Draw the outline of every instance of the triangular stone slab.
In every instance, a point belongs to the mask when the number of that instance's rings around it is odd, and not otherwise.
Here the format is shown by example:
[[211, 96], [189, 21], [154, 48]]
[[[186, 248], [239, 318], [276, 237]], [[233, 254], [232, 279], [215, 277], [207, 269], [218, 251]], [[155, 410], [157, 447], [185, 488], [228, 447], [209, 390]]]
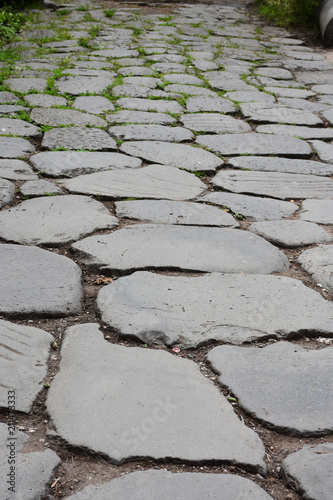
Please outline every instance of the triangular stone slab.
[[304, 251], [297, 260], [301, 265], [313, 278], [316, 282], [321, 284], [321, 286], [333, 292], [333, 245], [320, 245], [318, 246]]
[[333, 200], [315, 200], [309, 199], [303, 201], [302, 206], [302, 211], [300, 214], [300, 219], [321, 224], [333, 224]]
[[86, 448], [105, 454], [115, 463], [121, 463], [133, 457], [149, 457], [153, 459], [178, 459], [194, 462], [212, 461], [229, 462], [257, 470], [265, 470], [263, 458], [265, 451], [260, 438], [237, 418], [231, 406], [211, 382], [202, 376], [196, 364], [191, 361], [180, 359], [164, 351], [130, 348], [105, 342], [97, 324], [83, 324], [68, 329], [62, 347], [62, 356], [59, 373], [55, 377], [48, 393], [47, 408], [58, 435], [74, 446]]

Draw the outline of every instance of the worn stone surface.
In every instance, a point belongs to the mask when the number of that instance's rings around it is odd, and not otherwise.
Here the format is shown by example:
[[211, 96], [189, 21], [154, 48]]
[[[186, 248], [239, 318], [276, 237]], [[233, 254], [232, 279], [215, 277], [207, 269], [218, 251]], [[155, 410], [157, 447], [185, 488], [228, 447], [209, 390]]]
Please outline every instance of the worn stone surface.
[[16, 392], [16, 411], [29, 412], [36, 397], [42, 388], [42, 383], [47, 373], [47, 365], [51, 341], [53, 340], [53, 336], [48, 332], [35, 328], [19, 325], [2, 320], [0, 320], [0, 362], [1, 368], [0, 407], [4, 408], [8, 408], [8, 388]]
[[[120, 272], [137, 269], [156, 268], [167, 268], [191, 271], [224, 272], [231, 273], [245, 272], [252, 273], [262, 273], [281, 272], [287, 269], [289, 264], [285, 256], [274, 247], [263, 239], [253, 234], [233, 229], [161, 225], [148, 224], [142, 225], [128, 226], [111, 234], [97, 237], [92, 236], [72, 245], [81, 261], [93, 269], [110, 269]], [[129, 242], [134, 239], [136, 243], [135, 248], [129, 248]]]
[[217, 113], [232, 113], [236, 112], [236, 108], [235, 104], [226, 99], [218, 96], [213, 98], [214, 97], [203, 97], [190, 97], [187, 99], [186, 106], [188, 112], [196, 112], [200, 111], [207, 112], [213, 111]]
[[302, 206], [302, 210], [300, 214], [300, 219], [321, 224], [333, 224], [333, 200], [315, 200], [309, 199], [303, 201]]
[[5, 205], [9, 203], [13, 200], [14, 196], [14, 184], [8, 180], [0, 178], [0, 208]]
[[32, 247], [7, 244], [1, 244], [0, 249], [0, 270], [2, 278], [0, 284], [0, 313], [12, 316], [27, 316], [33, 314], [40, 316], [65, 316], [80, 312], [82, 295], [81, 284], [81, 269], [68, 258], [36, 247]]
[[96, 114], [100, 114], [105, 112], [114, 110], [114, 105], [106, 97], [100, 96], [81, 96], [77, 97], [73, 103], [73, 108], [79, 109], [88, 113]]
[[117, 217], [122, 217], [160, 224], [200, 225], [207, 226], [225, 226], [238, 227], [239, 225], [233, 217], [222, 210], [213, 207], [191, 202], [183, 202], [160, 200], [134, 200], [130, 201], [115, 202]]
[[28, 103], [32, 105], [37, 106], [48, 108], [56, 106], [66, 106], [67, 102], [65, 98], [58, 96], [51, 95], [45, 94], [29, 94], [25, 96], [24, 95], [24, 100]]
[[20, 244], [58, 246], [73, 242], [91, 233], [96, 230], [111, 229], [117, 226], [118, 222], [101, 203], [88, 197], [68, 195], [64, 197], [45, 197], [25, 201], [13, 208], [0, 213], [0, 237], [8, 241], [16, 242]]
[[282, 199], [291, 199], [295, 198], [300, 199], [304, 198], [333, 199], [333, 180], [317, 176], [272, 172], [225, 171], [221, 171], [211, 180], [214, 185], [236, 193], [244, 193], [269, 196]]
[[110, 77], [100, 76], [66, 76], [56, 81], [56, 85], [60, 93], [68, 93], [72, 95], [77, 95], [88, 92], [91, 93], [99, 93], [104, 91], [113, 81], [112, 77], [114, 74], [110, 73]]
[[185, 111], [183, 107], [177, 102], [165, 100], [149, 99], [134, 98], [124, 97], [126, 98], [121, 98], [116, 101], [116, 105], [122, 108], [127, 109], [131, 109], [139, 111], [155, 111], [161, 113], [169, 112], [170, 113], [181, 113]]
[[299, 174], [313, 174], [319, 176], [331, 176], [333, 173], [333, 166], [328, 164], [317, 161], [293, 159], [271, 157], [251, 156], [245, 156], [241, 157], [235, 157], [227, 160], [229, 164], [236, 168], [251, 170], [273, 172], [281, 172]]
[[315, 223], [296, 220], [287, 220], [269, 222], [271, 221], [256, 222], [250, 226], [249, 231], [253, 232], [278, 245], [288, 247], [294, 247], [305, 246], [317, 243], [333, 242], [333, 236]]
[[81, 491], [71, 496], [69, 500], [87, 500], [90, 498], [97, 500], [107, 500], [111, 497], [120, 500], [127, 500], [135, 497], [148, 499], [150, 495], [161, 500], [173, 500], [176, 498], [191, 498], [191, 500], [200, 500], [206, 497], [208, 492], [211, 499], [227, 500], [231, 498], [250, 498], [258, 500], [268, 500], [272, 498], [262, 489], [255, 483], [245, 478], [239, 476], [228, 474], [213, 474], [203, 473], [199, 474], [186, 472], [174, 474], [168, 471], [149, 469], [145, 471], [139, 471], [117, 478], [112, 481], [102, 485], [92, 485], [88, 486]]
[[196, 113], [194, 114], [182, 115], [180, 118], [181, 123], [190, 130], [202, 132], [204, 131], [218, 133], [240, 133], [251, 132], [251, 128], [250, 125], [242, 121], [229, 116], [215, 113]]
[[171, 116], [164, 113], [151, 112], [139, 111], [133, 111], [123, 110], [115, 113], [107, 115], [106, 118], [109, 123], [120, 124], [126, 124], [130, 123], [135, 124], [149, 124], [170, 125], [176, 122], [176, 119]]
[[287, 70], [280, 68], [264, 67], [260, 67], [257, 69], [255, 69], [255, 74], [262, 76], [264, 76], [276, 79], [291, 80], [293, 79], [293, 76], [291, 72]]
[[177, 142], [190, 141], [195, 138], [191, 131], [181, 127], [168, 127], [160, 125], [155, 125], [151, 124], [149, 125], [140, 124], [136, 125], [123, 125], [110, 127], [108, 131], [111, 136], [123, 140], [135, 140], [142, 141], [147, 140], [171, 142]]
[[264, 103], [262, 102], [270, 103], [275, 103], [275, 98], [271, 95], [264, 92], [256, 91], [233, 91], [225, 94], [226, 97], [231, 100], [244, 103], [245, 102], [257, 102]]
[[36, 90], [38, 92], [44, 92], [47, 84], [47, 80], [43, 78], [12, 78], [4, 80], [4, 83], [9, 86], [11, 90], [24, 93], [32, 90]]
[[60, 187], [53, 183], [42, 179], [38, 179], [29, 181], [28, 181], [21, 185], [20, 191], [23, 196], [28, 196], [32, 197], [36, 196], [55, 195], [60, 195], [65, 194]]
[[88, 113], [83, 113], [79, 111], [66, 109], [40, 109], [34, 108], [30, 115], [32, 120], [39, 124], [54, 126], [65, 125], [74, 125], [79, 127], [83, 127], [87, 125], [95, 127], [102, 127], [107, 125], [107, 122], [101, 118]]
[[236, 344], [269, 338], [285, 338], [296, 336], [304, 331], [333, 336], [333, 305], [312, 289], [305, 287], [300, 281], [281, 276], [274, 276], [237, 274], [231, 275], [214, 273], [196, 277], [182, 276], [165, 276], [142, 271], [122, 278], [100, 290], [97, 300], [97, 305], [104, 322], [121, 334], [129, 337], [133, 335], [145, 343], [153, 344], [180, 345], [187, 348], [193, 348], [213, 340]]
[[314, 150], [318, 155], [321, 160], [330, 164], [333, 164], [333, 145], [323, 142], [324, 141], [314, 140], [316, 141], [311, 141], [312, 146]]
[[333, 291], [333, 246], [327, 245], [319, 245], [319, 246], [306, 250], [299, 256], [298, 261], [305, 270], [311, 275], [314, 280], [330, 291]]
[[[298, 125], [307, 125], [309, 126], [322, 125], [323, 123], [319, 116], [309, 112], [305, 112], [304, 110], [292, 109], [275, 104], [255, 103], [245, 103], [240, 106], [243, 115], [253, 121], [258, 122], [263, 122], [280, 123]], [[293, 98], [297, 96], [289, 96]]]
[[35, 152], [35, 148], [30, 142], [25, 139], [13, 137], [0, 136], [0, 158], [13, 158], [28, 157], [30, 154]]
[[310, 127], [291, 125], [281, 125], [261, 125], [256, 128], [256, 132], [261, 133], [283, 135], [287, 136], [288, 135], [305, 139], [333, 139], [333, 129], [325, 128], [320, 128]]
[[0, 91], [0, 102], [1, 104], [6, 103], [12, 104], [17, 102], [20, 99], [12, 93], [7, 91]]
[[[208, 460], [231, 461], [241, 466], [247, 465], [256, 470], [264, 470], [264, 447], [259, 437], [236, 417], [231, 406], [211, 382], [202, 376], [196, 364], [191, 361], [177, 358], [163, 351], [130, 348], [106, 342], [96, 324], [83, 324], [68, 329], [62, 348], [60, 371], [56, 376], [48, 393], [47, 407], [59, 435], [73, 445], [91, 449], [107, 455], [118, 464], [130, 457], [150, 457], [154, 459], [175, 458], [196, 462]], [[130, 428], [142, 428], [141, 439], [137, 439], [137, 433]]]
[[315, 96], [315, 92], [310, 91], [310, 90], [294, 88], [284, 88], [276, 86], [265, 86], [264, 89], [267, 92], [273, 93], [276, 97], [297, 98], [304, 99]]
[[217, 167], [223, 164], [223, 161], [215, 155], [207, 151], [187, 145], [177, 144], [168, 144], [158, 141], [143, 141], [141, 142], [130, 142], [124, 143], [120, 146], [120, 150], [125, 153], [134, 156], [142, 158], [149, 161], [183, 168], [187, 170], [197, 171], [207, 171], [216, 170]]
[[42, 132], [38, 127], [30, 123], [23, 120], [18, 119], [6, 118], [0, 118], [0, 130], [1, 134], [29, 137], [34, 138], [41, 136]]
[[[333, 349], [329, 348], [318, 350], [306, 350], [294, 344], [284, 342], [280, 342], [261, 349], [226, 346], [217, 347], [208, 353], [207, 358], [214, 370], [219, 373], [219, 382], [230, 390], [244, 409], [268, 426], [292, 435], [301, 436], [313, 436], [331, 433], [333, 425], [331, 416], [333, 408], [331, 378], [333, 374]], [[274, 305], [270, 316], [274, 316]]]
[[0, 159], [0, 177], [5, 179], [14, 180], [35, 180], [39, 177], [34, 173], [32, 169], [28, 164], [21, 160], [11, 159]]
[[333, 495], [333, 444], [328, 442], [317, 445], [313, 445], [305, 446], [298, 451], [287, 456], [282, 463], [283, 471], [289, 485], [295, 489], [301, 494], [303, 494], [303, 498], [310, 498], [314, 500], [329, 500]]
[[52, 129], [45, 132], [42, 143], [42, 149], [53, 149], [64, 148], [72, 150], [81, 149], [107, 151], [117, 149], [116, 143], [104, 130], [80, 127], [72, 127], [66, 128]]
[[28, 109], [22, 106], [14, 105], [1, 105], [0, 103], [0, 114], [3, 115], [10, 115], [19, 111], [29, 111]]

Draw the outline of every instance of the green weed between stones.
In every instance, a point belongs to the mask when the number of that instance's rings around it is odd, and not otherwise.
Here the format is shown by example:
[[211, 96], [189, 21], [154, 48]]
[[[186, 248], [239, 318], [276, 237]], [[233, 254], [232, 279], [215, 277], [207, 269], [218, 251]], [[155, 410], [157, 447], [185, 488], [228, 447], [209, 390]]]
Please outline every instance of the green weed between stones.
[[115, 9], [104, 9], [104, 14], [107, 18], [111, 18], [113, 17], [115, 13]]
[[256, 0], [256, 5], [259, 13], [270, 20], [281, 26], [287, 27], [296, 25], [299, 27], [301, 26], [313, 29], [313, 27], [316, 23], [314, 22], [316, 18], [316, 12], [319, 2], [318, 0]]

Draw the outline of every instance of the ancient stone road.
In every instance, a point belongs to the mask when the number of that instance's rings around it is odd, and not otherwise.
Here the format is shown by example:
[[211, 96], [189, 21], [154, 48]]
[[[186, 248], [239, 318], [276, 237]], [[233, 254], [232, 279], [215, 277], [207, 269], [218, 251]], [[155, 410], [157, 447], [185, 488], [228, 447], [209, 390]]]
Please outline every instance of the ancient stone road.
[[333, 66], [321, 52], [310, 48], [282, 28], [262, 26], [257, 18], [251, 18], [244, 4], [146, 6], [117, 4], [113, 11], [75, 1], [64, 8], [37, 12], [15, 41], [2, 47], [0, 106], [0, 402], [0, 499], [142, 500], [333, 499], [333, 229]]

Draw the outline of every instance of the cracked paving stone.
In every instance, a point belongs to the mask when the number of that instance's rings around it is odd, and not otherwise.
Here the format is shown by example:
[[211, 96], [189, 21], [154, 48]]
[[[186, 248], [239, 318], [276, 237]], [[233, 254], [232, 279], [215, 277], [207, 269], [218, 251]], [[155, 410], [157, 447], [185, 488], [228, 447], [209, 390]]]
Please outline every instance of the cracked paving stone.
[[221, 134], [225, 133], [229, 134], [234, 133], [242, 133], [251, 132], [251, 128], [250, 125], [242, 121], [229, 116], [215, 113], [196, 113], [194, 114], [181, 115], [180, 118], [181, 123], [187, 128], [194, 131], [205, 132], [212, 132]]
[[[131, 157], [119, 153], [109, 152], [96, 152], [74, 151], [50, 151], [39, 153], [31, 157], [30, 161], [36, 170], [53, 177], [73, 177], [84, 174], [89, 174], [97, 171], [106, 170], [128, 168], [137, 168], [141, 166], [142, 162], [139, 158]], [[0, 160], [0, 177], [1, 175], [1, 161], [10, 161], [8, 160]]]
[[110, 73], [110, 77], [100, 76], [67, 76], [60, 79], [56, 81], [56, 85], [60, 93], [68, 93], [72, 95], [77, 95], [88, 92], [91, 93], [96, 93], [103, 92], [108, 86], [112, 84], [113, 80], [114, 73]]
[[326, 225], [333, 224], [333, 200], [316, 200], [308, 199], [303, 201], [302, 206], [302, 210], [299, 217], [303, 220], [317, 223]]
[[23, 157], [25, 158], [31, 154], [35, 152], [34, 146], [27, 140], [21, 138], [0, 136], [0, 158], [18, 158]]
[[162, 200], [134, 200], [130, 201], [115, 202], [117, 217], [122, 217], [160, 224], [198, 225], [209, 226], [220, 226], [239, 227], [238, 222], [229, 214], [224, 211], [212, 206], [200, 204], [192, 202], [182, 202]]
[[207, 497], [207, 492], [210, 499], [229, 500], [232, 498], [250, 498], [258, 500], [268, 500], [273, 498], [262, 489], [255, 483], [245, 478], [239, 476], [228, 474], [189, 473], [189, 472], [175, 474], [164, 470], [151, 470], [137, 471], [115, 479], [107, 483], [99, 485], [89, 485], [81, 491], [69, 497], [69, 500], [87, 500], [91, 498], [95, 500], [108, 500], [113, 497], [119, 500], [129, 500], [129, 498], [159, 498], [159, 500], [169, 500], [191, 498], [191, 500], [201, 500]]
[[[66, 109], [40, 109], [36, 108], [32, 110], [30, 117], [33, 121], [39, 124], [52, 126], [56, 127], [62, 125], [72, 125], [80, 127], [83, 127], [87, 125], [95, 127], [103, 127], [107, 126], [107, 122], [103, 119], [94, 115], [87, 113], [83, 113], [79, 111]], [[1, 125], [1, 119], [0, 121], [0, 127]]]
[[[237, 273], [241, 272], [267, 274], [274, 272], [282, 272], [288, 269], [289, 263], [285, 255], [275, 247], [259, 236], [235, 229], [149, 224], [131, 225], [107, 235], [89, 237], [71, 245], [79, 259], [93, 269], [106, 269], [121, 272], [149, 268], [164, 269], [169, 268], [178, 270], [216, 272]], [[129, 241], [135, 241], [137, 246], [129, 248]]]
[[[98, 291], [97, 306], [104, 322], [123, 336], [134, 336], [145, 343], [153, 344], [180, 345], [186, 348], [194, 348], [212, 341], [219, 341], [237, 344], [270, 338], [286, 338], [311, 331], [323, 335], [333, 336], [333, 305], [318, 293], [307, 287], [300, 281], [282, 276], [274, 276], [237, 274], [231, 275], [213, 273], [198, 277], [180, 276], [166, 276], [142, 271], [119, 279]], [[274, 306], [274, 314], [271, 313]]]
[[20, 191], [23, 196], [36, 197], [34, 196], [59, 195], [64, 195], [63, 191], [60, 187], [53, 183], [42, 179], [36, 179], [38, 180], [28, 181], [20, 186]]
[[71, 243], [97, 230], [112, 229], [118, 225], [118, 219], [110, 214], [103, 204], [88, 197], [82, 196], [68, 195], [64, 197], [45, 197], [24, 201], [16, 207], [0, 212], [0, 237], [7, 241], [28, 245], [37, 245], [58, 246]]
[[[333, 375], [333, 349], [329, 348], [318, 350], [307, 350], [287, 342], [280, 342], [260, 349], [229, 346], [219, 346], [210, 351], [207, 356], [208, 361], [219, 375], [218, 380], [220, 384], [226, 387], [235, 395], [240, 405], [247, 412], [257, 418], [267, 426], [280, 432], [297, 436], [315, 436], [324, 435], [332, 432], [333, 425], [332, 418], [333, 404], [331, 379]], [[259, 315], [266, 315], [265, 311], [260, 307], [254, 312]], [[271, 307], [269, 319], [275, 314], [274, 304], [270, 303]]]
[[96, 114], [100, 114], [105, 112], [114, 110], [114, 105], [106, 97], [100, 96], [81, 96], [76, 98], [72, 105], [73, 108], [79, 109], [88, 113]]
[[55, 106], [66, 106], [67, 102], [65, 98], [58, 96], [43, 94], [30, 94], [25, 96], [24, 95], [24, 100], [28, 103], [32, 105], [37, 106], [48, 108]]
[[48, 149], [48, 150], [61, 148], [65, 148], [70, 150], [81, 149], [105, 151], [117, 149], [117, 144], [104, 130], [82, 127], [65, 127], [67, 128], [52, 129], [45, 132], [42, 143], [42, 149]]
[[19, 325], [0, 319], [0, 363], [1, 367], [0, 408], [8, 408], [8, 389], [16, 391], [16, 411], [29, 412], [36, 397], [42, 388], [42, 383], [47, 373], [47, 364], [49, 356], [50, 346], [53, 336], [49, 333], [40, 329]]
[[305, 498], [316, 500], [330, 500], [333, 496], [333, 445], [330, 441], [322, 444], [305, 446], [296, 452], [289, 455], [282, 463], [283, 473], [288, 485], [300, 493]]
[[211, 171], [216, 169], [223, 164], [223, 160], [212, 153], [189, 145], [166, 143], [158, 141], [144, 141], [140, 142], [125, 142], [120, 147], [121, 151], [132, 156], [140, 157], [147, 161], [158, 162], [165, 165], [184, 168], [185, 170], [198, 171]]
[[120, 107], [130, 109], [141, 111], [154, 111], [162, 113], [168, 112], [171, 113], [181, 113], [186, 110], [177, 102], [165, 100], [156, 100], [136, 98], [128, 98], [124, 97], [117, 100], [115, 104]]
[[139, 457], [149, 457], [155, 460], [164, 459], [178, 459], [190, 462], [214, 461], [225, 462], [259, 471], [265, 471], [264, 447], [259, 437], [242, 423], [234, 413], [232, 407], [211, 381], [204, 377], [194, 362], [178, 358], [168, 352], [109, 344], [105, 339], [97, 324], [82, 324], [68, 329], [62, 347], [62, 356], [59, 373], [55, 377], [48, 392], [47, 407], [58, 435], [72, 445], [90, 449], [107, 455], [114, 463], [121, 463], [130, 458]]
[[275, 172], [247, 171], [219, 171], [212, 180], [213, 185], [217, 186], [232, 192], [239, 193], [269, 196], [282, 199], [301, 199], [306, 198], [329, 199], [333, 199], [333, 180], [313, 175], [308, 175], [294, 174]]
[[319, 283], [330, 291], [333, 291], [333, 246], [327, 245], [319, 245], [319, 246], [306, 250], [298, 257], [298, 262], [312, 277], [317, 283]]
[[34, 90], [38, 92], [45, 92], [47, 84], [47, 80], [43, 78], [12, 78], [4, 80], [4, 84], [8, 85], [11, 90], [19, 92], [24, 93]]
[[14, 196], [14, 191], [15, 187], [13, 183], [6, 179], [0, 178], [0, 208], [5, 205], [10, 203], [13, 200]]
[[23, 120], [18, 119], [6, 118], [0, 118], [0, 133], [3, 134], [9, 135], [22, 136], [34, 138], [38, 138], [42, 135], [42, 131], [36, 126], [30, 123]]
[[143, 124], [149, 124], [170, 125], [177, 122], [177, 120], [169, 115], [164, 113], [137, 111], [124, 110], [105, 116], [109, 123], [120, 124], [124, 123]]
[[34, 173], [32, 169], [28, 164], [21, 160], [11, 159], [0, 159], [0, 178], [11, 180], [37, 180], [38, 176]]
[[304, 139], [333, 139], [333, 129], [325, 128], [319, 128], [302, 126], [288, 125], [263, 125], [256, 127], [256, 133], [262, 133], [288, 136], [289, 135], [297, 137]]
[[333, 242], [333, 236], [315, 223], [296, 220], [286, 220], [284, 221], [268, 221], [256, 222], [249, 227], [249, 231], [261, 236], [273, 243], [285, 247], [294, 247], [305, 246], [317, 243]]
[[317, 161], [281, 158], [271, 157], [251, 156], [245, 157], [236, 157], [229, 159], [227, 163], [235, 168], [258, 171], [273, 172], [280, 172], [298, 174], [311, 174], [319, 176], [331, 176], [333, 173], [333, 166], [322, 162]]
[[136, 140], [140, 141], [149, 140], [154, 141], [177, 142], [190, 141], [194, 139], [194, 136], [191, 131], [181, 127], [169, 127], [151, 124], [145, 125], [136, 124], [138, 125], [122, 125], [110, 127], [108, 131], [110, 135], [121, 140]]
[[139, 169], [131, 170], [120, 170], [100, 172], [81, 176], [65, 181], [61, 184], [72, 193], [100, 195], [110, 198], [126, 198], [130, 197], [139, 198], [149, 198], [156, 199], [163, 198], [173, 200], [181, 200], [194, 198], [203, 192], [206, 188], [205, 184], [195, 176], [174, 167], [162, 165], [150, 165]]
[[313, 113], [307, 112], [303, 110], [293, 109], [276, 104], [257, 103], [242, 103], [240, 106], [242, 114], [247, 118], [256, 122], [264, 122], [279, 123], [297, 125], [320, 126], [324, 124], [321, 118]]
[[[46, 495], [55, 472], [61, 461], [57, 454], [50, 449], [40, 451], [28, 452], [30, 453], [23, 452], [24, 443], [29, 441], [29, 436], [19, 431], [15, 431], [15, 459], [15, 491], [13, 495], [8, 489], [9, 484], [3, 479], [0, 484], [0, 494], [1, 498], [11, 500], [17, 499], [32, 500], [41, 499]], [[0, 422], [0, 441], [1, 445], [0, 464], [0, 473], [2, 478], [7, 478], [7, 475], [10, 471], [8, 463], [8, 455], [9, 451], [8, 444], [8, 425]]]
[[213, 111], [219, 113], [236, 113], [236, 105], [227, 99], [218, 96], [213, 98], [209, 97], [190, 97], [187, 99], [186, 106], [188, 112], [196, 112], [200, 111], [207, 112]]
[[81, 312], [82, 289], [81, 284], [81, 270], [73, 261], [66, 257], [35, 247], [6, 244], [1, 244], [0, 249], [0, 274], [2, 278], [0, 285], [0, 313], [11, 316], [28, 316], [34, 314], [40, 316], [66, 316]]

